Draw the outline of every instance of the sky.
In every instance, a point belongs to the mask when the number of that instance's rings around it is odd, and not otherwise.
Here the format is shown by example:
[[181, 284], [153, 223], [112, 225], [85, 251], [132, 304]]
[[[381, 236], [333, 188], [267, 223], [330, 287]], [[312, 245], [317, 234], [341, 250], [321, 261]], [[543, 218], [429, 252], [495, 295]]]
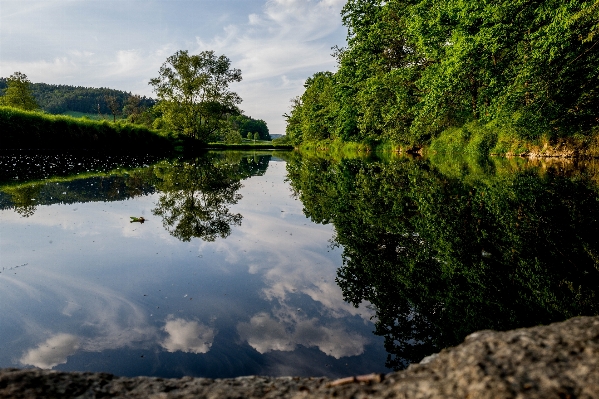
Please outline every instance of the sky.
[[155, 96], [147, 81], [158, 76], [158, 70], [168, 57], [179, 50], [188, 50], [192, 55], [208, 49], [225, 55], [232, 61], [232, 67], [241, 69], [244, 81], [230, 85], [243, 99], [241, 107], [246, 115], [266, 121], [271, 134], [284, 134], [285, 120], [282, 115], [289, 112], [290, 99], [302, 94], [304, 81], [316, 72], [337, 69], [331, 46], [345, 46], [346, 29], [341, 24], [340, 11], [347, 0], [58, 0], [0, 0], [0, 76], [7, 77], [16, 71], [24, 72], [32, 82], [118, 89], [146, 96]]

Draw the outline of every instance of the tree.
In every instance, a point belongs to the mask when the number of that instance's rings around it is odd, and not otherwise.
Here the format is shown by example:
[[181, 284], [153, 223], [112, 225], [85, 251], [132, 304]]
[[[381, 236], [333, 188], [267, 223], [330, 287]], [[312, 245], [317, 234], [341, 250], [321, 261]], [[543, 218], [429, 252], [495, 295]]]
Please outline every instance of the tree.
[[7, 79], [7, 87], [4, 91], [4, 95], [0, 99], [0, 105], [8, 106], [26, 110], [37, 110], [39, 107], [33, 96], [30, 86], [31, 84], [26, 75], [20, 72], [16, 72]]
[[116, 116], [121, 114], [121, 107], [119, 99], [115, 96], [106, 95], [105, 97], [105, 101], [110, 111], [113, 116], [113, 122], [116, 122]]
[[149, 103], [148, 98], [138, 95], [130, 95], [127, 99], [122, 111], [126, 118], [128, 122], [145, 125], [146, 126], [151, 127], [156, 117], [152, 112], [151, 108], [146, 104]]
[[232, 127], [229, 126], [223, 129], [222, 137], [225, 142], [229, 144], [238, 144], [242, 143], [243, 140], [241, 135], [240, 132]]
[[237, 130], [238, 130], [243, 137], [247, 137], [248, 132], [258, 132], [261, 140], [271, 140], [269, 130], [265, 121], [260, 119], [254, 119], [251, 117], [241, 114], [239, 115], [230, 117], [229, 120], [230, 124]]
[[260, 138], [260, 136], [258, 132], [255, 132], [253, 137], [254, 141], [259, 140]]
[[248, 131], [247, 134], [247, 136], [246, 136], [248, 140], [252, 140], [253, 138], [253, 133], [250, 131]]
[[168, 128], [202, 142], [207, 142], [211, 136], [226, 122], [224, 117], [240, 113], [237, 106], [242, 100], [236, 93], [229, 90], [229, 83], [242, 81], [241, 70], [230, 68], [231, 62], [225, 55], [217, 57], [213, 51], [204, 51], [197, 55], [189, 55], [188, 51], [179, 51], [173, 55], [169, 57], [159, 70], [159, 77], [153, 79], [149, 82], [153, 87], [159, 101], [157, 106], [162, 113], [162, 119]]

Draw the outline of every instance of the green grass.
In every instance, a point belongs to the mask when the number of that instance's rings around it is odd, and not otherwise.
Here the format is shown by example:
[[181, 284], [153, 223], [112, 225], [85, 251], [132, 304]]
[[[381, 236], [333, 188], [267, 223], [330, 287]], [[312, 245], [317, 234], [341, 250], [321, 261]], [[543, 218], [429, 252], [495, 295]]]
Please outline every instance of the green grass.
[[94, 120], [101, 120], [112, 121], [113, 119], [112, 115], [100, 115], [96, 113], [86, 113], [74, 111], [67, 111], [60, 114], [61, 115], [67, 116], [75, 118], [82, 118]]
[[459, 128], [451, 128], [444, 131], [437, 137], [433, 139], [428, 149], [429, 154], [459, 154], [474, 157], [486, 157], [490, 155], [505, 156], [525, 156], [531, 154], [538, 156], [552, 156], [556, 157], [577, 155], [581, 157], [594, 158], [599, 157], [599, 130], [590, 135], [575, 135], [567, 137], [556, 136], [551, 138], [546, 134], [535, 140], [526, 140], [512, 128], [504, 126], [498, 126], [493, 123], [485, 125], [475, 122], [471, 122]]
[[176, 139], [171, 135], [148, 129], [146, 127], [119, 122], [98, 121], [61, 115], [52, 115], [6, 107], [0, 107], [0, 149], [4, 150], [19, 149], [66, 150], [86, 150], [133, 153], [163, 153], [173, 151]]

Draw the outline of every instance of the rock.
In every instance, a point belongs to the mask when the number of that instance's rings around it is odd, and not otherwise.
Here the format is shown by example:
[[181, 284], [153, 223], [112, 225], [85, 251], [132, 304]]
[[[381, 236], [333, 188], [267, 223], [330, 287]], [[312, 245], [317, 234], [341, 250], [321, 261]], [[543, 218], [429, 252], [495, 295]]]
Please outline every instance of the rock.
[[0, 369], [0, 398], [103, 398], [107, 397], [163, 399], [184, 398], [339, 398], [482, 398], [599, 398], [599, 317], [580, 317], [550, 325], [504, 332], [482, 331], [472, 334], [459, 346], [441, 351], [437, 356], [429, 357], [426, 362], [411, 365], [407, 370], [388, 374], [382, 379], [363, 378], [332, 381], [325, 378], [260, 377], [256, 376], [214, 380], [202, 378], [165, 379], [145, 377], [125, 378], [103, 373], [70, 373], [33, 369]]

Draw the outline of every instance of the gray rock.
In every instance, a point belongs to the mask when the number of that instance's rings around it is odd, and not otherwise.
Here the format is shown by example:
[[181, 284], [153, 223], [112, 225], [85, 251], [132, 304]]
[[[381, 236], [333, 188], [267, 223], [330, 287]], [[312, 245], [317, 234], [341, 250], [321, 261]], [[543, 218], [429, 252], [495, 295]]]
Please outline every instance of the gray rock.
[[333, 381], [323, 378], [278, 378], [251, 376], [232, 379], [215, 379], [195, 378], [167, 379], [143, 377], [124, 378], [102, 373], [70, 373], [33, 369], [0, 369], [0, 398], [104, 398], [109, 397], [162, 399], [187, 398], [366, 398], [512, 398], [599, 398], [599, 317], [579, 317], [561, 323], [505, 332], [482, 331], [469, 335], [462, 345], [444, 350], [424, 363], [411, 365], [407, 370], [386, 375], [383, 379], [377, 375]]

